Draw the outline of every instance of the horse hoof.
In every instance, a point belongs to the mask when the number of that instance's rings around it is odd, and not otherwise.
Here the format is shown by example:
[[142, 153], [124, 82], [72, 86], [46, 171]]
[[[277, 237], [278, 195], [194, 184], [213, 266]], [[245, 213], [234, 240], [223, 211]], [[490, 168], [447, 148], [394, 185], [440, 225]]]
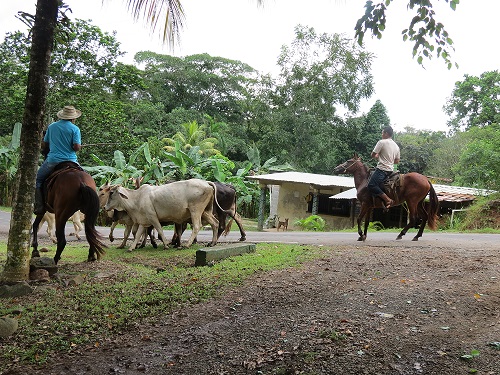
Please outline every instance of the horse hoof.
[[415, 237], [411, 240], [414, 241], [418, 241], [418, 237]]
[[242, 237], [238, 240], [241, 241], [246, 241], [246, 237]]
[[402, 240], [402, 236], [399, 236], [395, 239], [398, 240]]

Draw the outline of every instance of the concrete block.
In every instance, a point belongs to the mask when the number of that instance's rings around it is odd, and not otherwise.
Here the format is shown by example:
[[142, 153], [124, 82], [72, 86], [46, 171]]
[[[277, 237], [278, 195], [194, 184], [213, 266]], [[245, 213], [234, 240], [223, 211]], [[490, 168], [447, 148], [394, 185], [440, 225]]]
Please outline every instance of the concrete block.
[[241, 255], [247, 253], [251, 253], [256, 251], [256, 245], [252, 243], [247, 243], [243, 244], [232, 244], [207, 248], [199, 249], [196, 253], [196, 257], [195, 266], [204, 266], [210, 263], [210, 262], [225, 259], [232, 256]]

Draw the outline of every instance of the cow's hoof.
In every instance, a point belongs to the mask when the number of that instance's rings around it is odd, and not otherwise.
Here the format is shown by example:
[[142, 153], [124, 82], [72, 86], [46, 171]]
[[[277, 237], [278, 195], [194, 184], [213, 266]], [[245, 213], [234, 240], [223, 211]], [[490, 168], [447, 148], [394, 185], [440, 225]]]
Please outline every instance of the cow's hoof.
[[246, 241], [246, 237], [242, 237], [238, 240], [241, 241]]

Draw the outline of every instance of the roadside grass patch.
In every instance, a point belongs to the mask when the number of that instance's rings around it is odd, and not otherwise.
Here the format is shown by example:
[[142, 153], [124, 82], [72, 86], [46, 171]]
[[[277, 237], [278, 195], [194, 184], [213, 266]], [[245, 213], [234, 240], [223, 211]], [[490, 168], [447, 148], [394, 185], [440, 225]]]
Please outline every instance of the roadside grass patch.
[[[15, 362], [40, 364], [56, 356], [58, 352], [72, 352], [98, 345], [111, 337], [145, 323], [161, 319], [183, 305], [200, 303], [221, 294], [228, 288], [239, 286], [251, 275], [272, 270], [299, 266], [306, 261], [321, 257], [325, 249], [313, 246], [270, 244], [258, 244], [256, 252], [226, 259], [208, 267], [194, 267], [197, 245], [189, 249], [171, 250], [155, 249], [150, 246], [129, 253], [122, 249], [108, 248], [103, 261], [87, 263], [88, 244], [69, 244], [63, 252], [58, 273], [61, 277], [46, 284], [37, 284], [35, 292], [27, 296], [2, 300], [0, 307], [0, 316], [10, 316], [19, 318], [19, 331], [0, 342], [0, 372], [6, 369], [9, 363]], [[85, 282], [77, 286], [68, 286], [64, 279], [75, 275], [81, 275]]]

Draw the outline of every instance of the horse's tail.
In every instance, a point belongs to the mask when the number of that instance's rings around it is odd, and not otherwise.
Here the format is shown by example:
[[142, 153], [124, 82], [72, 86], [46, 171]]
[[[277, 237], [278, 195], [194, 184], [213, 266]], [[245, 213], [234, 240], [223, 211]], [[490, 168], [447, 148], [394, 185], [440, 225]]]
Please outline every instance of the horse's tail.
[[95, 227], [100, 209], [98, 193], [92, 188], [83, 183], [82, 182], [80, 189], [82, 196], [82, 206], [81, 210], [85, 215], [84, 225], [86, 238], [90, 245], [96, 253], [97, 259], [101, 259], [99, 258], [106, 253], [103, 249], [107, 246], [102, 241], [103, 237], [98, 233]]
[[436, 230], [437, 228], [438, 213], [439, 207], [439, 201], [436, 193], [431, 182], [429, 180], [430, 188], [429, 193], [429, 197], [430, 205], [428, 215], [428, 225], [431, 230]]

